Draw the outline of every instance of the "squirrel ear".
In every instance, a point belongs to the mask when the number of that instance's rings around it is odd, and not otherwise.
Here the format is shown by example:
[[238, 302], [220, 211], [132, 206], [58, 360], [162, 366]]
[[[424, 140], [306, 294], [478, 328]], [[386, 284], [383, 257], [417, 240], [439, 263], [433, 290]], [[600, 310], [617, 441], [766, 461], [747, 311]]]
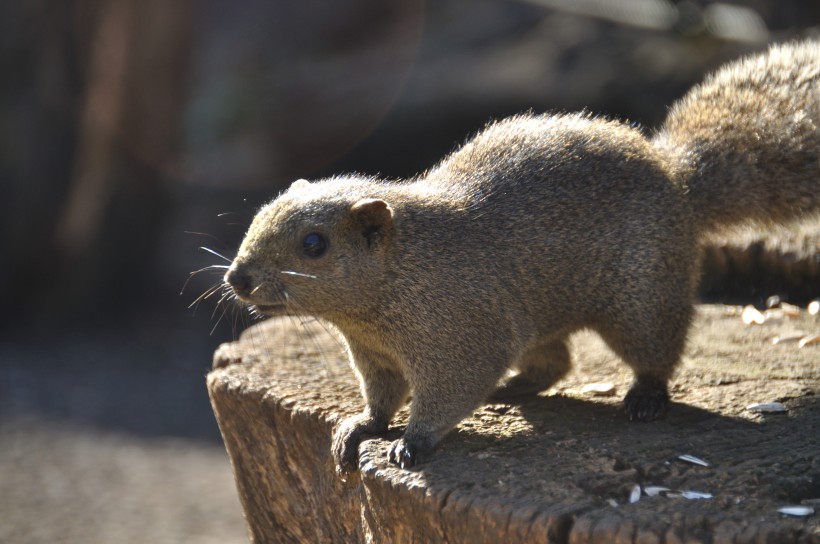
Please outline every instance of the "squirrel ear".
[[310, 185], [309, 181], [305, 179], [299, 179], [295, 181], [290, 185], [289, 190], [295, 190], [293, 191], [299, 190], [305, 188]]
[[361, 199], [351, 206], [351, 215], [354, 221], [362, 230], [362, 234], [367, 240], [369, 248], [377, 238], [385, 236], [393, 224], [393, 211], [386, 201], [378, 199]]

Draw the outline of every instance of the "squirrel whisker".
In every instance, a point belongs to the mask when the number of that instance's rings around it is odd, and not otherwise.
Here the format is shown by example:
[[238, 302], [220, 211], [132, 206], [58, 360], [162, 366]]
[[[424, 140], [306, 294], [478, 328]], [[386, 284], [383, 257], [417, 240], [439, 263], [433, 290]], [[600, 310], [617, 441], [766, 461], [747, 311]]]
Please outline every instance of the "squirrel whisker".
[[229, 265], [210, 265], [191, 272], [190, 272], [188, 277], [183, 284], [180, 291], [180, 295], [182, 295], [190, 280], [196, 275], [203, 272], [208, 271], [219, 271], [221, 276], [221, 270], [229, 269]]
[[205, 251], [224, 260], [229, 263], [233, 262], [232, 261], [232, 260], [222, 255], [214, 250], [204, 246], [201, 246], [200, 249]]
[[284, 270], [280, 271], [278, 271], [282, 274], [285, 274], [295, 276], [308, 278], [312, 279], [316, 279], [318, 277], [317, 276], [309, 274], [292, 271]]
[[204, 300], [210, 297], [216, 292], [223, 286], [221, 282], [210, 286], [191, 303], [188, 307], [190, 309], [196, 306]]

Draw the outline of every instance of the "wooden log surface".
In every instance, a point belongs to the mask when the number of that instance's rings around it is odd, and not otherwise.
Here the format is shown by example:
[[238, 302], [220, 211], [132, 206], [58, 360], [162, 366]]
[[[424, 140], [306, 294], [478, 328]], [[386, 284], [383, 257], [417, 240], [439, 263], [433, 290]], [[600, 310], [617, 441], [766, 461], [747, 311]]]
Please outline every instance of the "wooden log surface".
[[[445, 439], [430, 461], [408, 471], [386, 462], [389, 442], [399, 436], [408, 417], [405, 407], [394, 420], [389, 436], [365, 440], [360, 447], [360, 472], [343, 481], [336, 475], [329, 453], [333, 425], [364, 407], [340, 342], [319, 322], [277, 318], [252, 327], [237, 342], [220, 346], [207, 381], [212, 404], [231, 460], [253, 542], [567, 542], [574, 543], [779, 542], [820, 542], [820, 344], [801, 347], [793, 340], [772, 345], [772, 337], [820, 333], [820, 319], [803, 310], [795, 317], [773, 313], [764, 325], [745, 326], [733, 307], [701, 306], [683, 362], [672, 384], [673, 404], [666, 420], [648, 424], [628, 423], [619, 405], [630, 378], [629, 372], [593, 333], [580, 333], [572, 339], [575, 370], [554, 389], [516, 404], [491, 404], [480, 408]], [[628, 502], [634, 486], [657, 486], [711, 494], [707, 500], [642, 494], [636, 503]], [[745, 409], [749, 403], [779, 401], [788, 408], [785, 414], [756, 414]], [[616, 395], [594, 397], [582, 391], [585, 384], [612, 382]], [[779, 507], [803, 504], [819, 512], [799, 519], [778, 513]], [[684, 453], [708, 461], [706, 467], [677, 459]]]

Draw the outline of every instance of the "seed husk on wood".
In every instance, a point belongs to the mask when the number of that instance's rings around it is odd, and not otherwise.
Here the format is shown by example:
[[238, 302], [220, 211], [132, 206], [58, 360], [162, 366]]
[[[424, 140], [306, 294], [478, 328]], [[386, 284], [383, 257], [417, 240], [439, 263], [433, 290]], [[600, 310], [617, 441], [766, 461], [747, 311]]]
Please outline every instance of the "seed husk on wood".
[[697, 457], [688, 454], [684, 454], [679, 456], [678, 455], [678, 459], [682, 461], [702, 466], [707, 467], [709, 466], [709, 463], [706, 461]]
[[802, 517], [807, 516], [814, 514], [814, 510], [812, 507], [800, 505], [796, 505], [794, 506], [787, 506], [779, 508], [778, 512], [786, 515]]
[[820, 344], [820, 333], [815, 335], [807, 336], [802, 339], [798, 342], [798, 348], [802, 348], [811, 345]]
[[782, 413], [787, 411], [787, 408], [782, 403], [776, 402], [771, 402], [767, 403], [756, 403], [750, 404], [746, 406], [746, 410], [753, 412], [760, 413]]

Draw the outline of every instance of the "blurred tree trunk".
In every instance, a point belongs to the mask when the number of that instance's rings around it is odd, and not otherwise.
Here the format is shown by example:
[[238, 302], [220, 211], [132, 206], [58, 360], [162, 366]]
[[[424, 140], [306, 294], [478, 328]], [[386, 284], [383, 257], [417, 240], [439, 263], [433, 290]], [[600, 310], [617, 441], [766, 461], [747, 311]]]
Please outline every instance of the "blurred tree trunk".
[[130, 303], [133, 295], [139, 300], [150, 292], [154, 254], [170, 204], [169, 182], [178, 155], [181, 132], [180, 127], [187, 90], [194, 22], [193, 3], [189, 0], [166, 2], [162, 0], [112, 0], [100, 3], [90, 56], [84, 107], [70, 193], [55, 234], [58, 250], [71, 270], [73, 301], [97, 307], [113, 302]]
[[[17, 301], [21, 306], [40, 296], [59, 316], [61, 308], [71, 314], [140, 300], [150, 291], [152, 259], [171, 202], [168, 182], [173, 175], [182, 132], [180, 126], [186, 97], [194, 26], [194, 12], [192, 0], [117, 0], [101, 1], [87, 0], [66, 6], [59, 20], [44, 6], [30, 14], [34, 22], [40, 17], [53, 22], [54, 32], [34, 45], [35, 60], [53, 68], [64, 61], [66, 45], [80, 74], [75, 82], [64, 76], [56, 89], [50, 88], [55, 82], [44, 77], [32, 78], [28, 87], [42, 101], [51, 94], [75, 98], [57, 114], [68, 117], [68, 132], [77, 139], [72, 147], [70, 137], [56, 144], [73, 150], [73, 163], [64, 160], [58, 167], [41, 173], [19, 171], [16, 187], [24, 198], [16, 199], [17, 221], [11, 224], [14, 240], [33, 249], [15, 253], [24, 257], [11, 265], [4, 291], [17, 283], [38, 285], [36, 292], [21, 293]], [[36, 125], [36, 130], [48, 131], [51, 117], [24, 120]], [[36, 156], [41, 142], [32, 139], [23, 143], [27, 154]], [[26, 230], [30, 224], [38, 225], [34, 232]]]
[[0, 294], [4, 310], [1, 316], [10, 322], [18, 322], [21, 313], [40, 298], [48, 300], [47, 291], [55, 291], [50, 283], [56, 275], [46, 269], [54, 269], [52, 237], [59, 208], [66, 192], [74, 147], [77, 120], [75, 112], [81, 92], [77, 52], [72, 31], [75, 2], [49, 2], [45, 0], [29, 0], [18, 2], [0, 2], [0, 69], [4, 75], [0, 80], [0, 241]]

